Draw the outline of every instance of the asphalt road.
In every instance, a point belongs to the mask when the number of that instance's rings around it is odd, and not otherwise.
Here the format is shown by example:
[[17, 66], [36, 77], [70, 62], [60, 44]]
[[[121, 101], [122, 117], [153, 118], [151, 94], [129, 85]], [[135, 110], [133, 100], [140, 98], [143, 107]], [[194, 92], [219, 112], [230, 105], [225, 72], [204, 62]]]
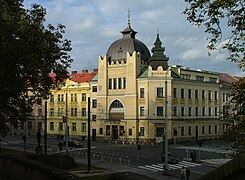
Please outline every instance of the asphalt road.
[[[137, 145], [129, 144], [125, 145], [113, 143], [99, 142], [91, 142], [92, 150], [92, 157], [98, 160], [105, 160], [113, 162], [123, 163], [127, 165], [140, 167], [150, 171], [156, 170], [155, 165], [162, 163], [161, 156], [163, 152], [163, 148], [161, 144], [149, 145], [142, 145], [140, 150], [138, 150]], [[195, 142], [191, 143], [183, 143], [175, 145], [169, 144], [169, 152], [176, 155], [179, 159], [181, 163], [174, 165], [170, 165], [171, 167], [170, 172], [178, 177], [180, 173], [180, 165], [187, 166], [185, 159], [187, 156], [187, 148], [189, 157], [191, 149], [195, 149], [196, 153], [199, 154], [199, 148]], [[203, 146], [200, 150], [200, 159], [221, 159], [225, 158], [224, 152], [228, 151], [230, 144], [229, 142], [221, 141], [206, 141]], [[4, 147], [9, 147], [21, 150], [24, 150], [24, 142], [20, 136], [9, 136], [4, 138], [1, 144]], [[203, 163], [201, 164], [196, 163], [195, 165], [191, 165], [191, 179], [195, 179], [211, 171], [215, 168]], [[49, 138], [47, 142], [48, 142], [48, 153], [53, 153], [59, 150], [57, 146], [58, 142], [57, 138]], [[29, 137], [26, 146], [26, 150], [30, 151], [35, 152], [35, 146], [37, 146], [37, 141], [35, 137]], [[73, 151], [73, 156], [81, 156], [81, 158], [86, 158], [86, 148], [81, 149], [73, 148], [68, 148]], [[43, 139], [41, 143], [44, 148]], [[83, 141], [84, 145], [86, 146], [86, 141]], [[174, 167], [179, 165], [179, 167]]]

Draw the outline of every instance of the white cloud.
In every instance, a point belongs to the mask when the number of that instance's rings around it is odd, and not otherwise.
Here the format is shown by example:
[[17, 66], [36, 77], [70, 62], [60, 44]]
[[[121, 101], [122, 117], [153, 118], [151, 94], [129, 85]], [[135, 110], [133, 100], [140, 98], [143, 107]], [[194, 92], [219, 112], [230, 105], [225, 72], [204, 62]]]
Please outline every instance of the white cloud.
[[66, 26], [66, 38], [71, 40], [73, 49], [70, 54], [74, 59], [72, 66], [72, 70], [80, 70], [90, 66], [87, 64], [92, 64], [93, 68], [97, 68], [97, 60], [100, 55], [104, 56], [111, 43], [122, 37], [120, 31], [127, 27], [127, 12], [130, 8], [131, 16], [131, 24], [134, 30], [138, 32], [136, 38], [145, 43], [150, 50], [154, 43], [156, 38], [157, 29], [159, 29], [161, 40], [166, 49], [165, 54], [170, 58], [169, 63], [172, 64], [177, 63], [185, 66], [189, 66], [194, 69], [210, 69], [210, 66], [216, 66], [220, 68], [219, 70], [225, 72], [234, 72], [238, 71], [236, 65], [232, 66], [224, 60], [224, 55], [214, 52], [210, 58], [206, 47], [207, 43], [205, 38], [203, 29], [190, 25], [186, 18], [182, 13], [186, 5], [183, 1], [175, 0], [125, 0], [89, 0], [85, 1], [77, 0], [24, 0], [25, 7], [30, 7], [30, 4], [36, 3], [44, 6], [47, 10], [46, 22], [54, 25], [63, 24]]

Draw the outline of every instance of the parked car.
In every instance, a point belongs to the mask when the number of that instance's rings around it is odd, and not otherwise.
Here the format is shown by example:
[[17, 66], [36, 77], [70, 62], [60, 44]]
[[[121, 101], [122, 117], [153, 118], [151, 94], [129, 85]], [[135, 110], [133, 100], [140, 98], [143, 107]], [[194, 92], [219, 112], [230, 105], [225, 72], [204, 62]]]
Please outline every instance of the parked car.
[[[179, 159], [178, 159], [177, 155], [175, 155], [169, 152], [168, 155], [168, 164], [175, 164], [179, 163]], [[162, 158], [161, 156], [163, 163], [165, 159], [165, 158], [164, 154], [163, 153]]]
[[[81, 142], [74, 138], [75, 139], [69, 139], [68, 142], [68, 147], [83, 147], [85, 146], [81, 143], [83, 142]], [[64, 146], [66, 146], [66, 142], [64, 139]]]
[[179, 163], [179, 159], [178, 159], [177, 155], [175, 155], [171, 153], [169, 153], [168, 156], [168, 163], [171, 164], [175, 164]]

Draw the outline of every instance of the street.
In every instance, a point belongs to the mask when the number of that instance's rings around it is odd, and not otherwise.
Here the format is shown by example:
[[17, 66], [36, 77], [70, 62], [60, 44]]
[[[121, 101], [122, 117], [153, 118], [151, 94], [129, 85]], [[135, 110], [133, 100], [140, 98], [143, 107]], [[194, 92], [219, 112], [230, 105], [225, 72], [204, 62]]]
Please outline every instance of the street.
[[[115, 163], [119, 163], [125, 166], [132, 166], [137, 167], [146, 171], [155, 172], [163, 171], [163, 166], [161, 158], [161, 155], [163, 151], [163, 148], [161, 144], [143, 144], [139, 150], [135, 144], [118, 144], [115, 142], [107, 143], [109, 142], [91, 142], [92, 149], [91, 158], [94, 160], [91, 162], [102, 161], [106, 161]], [[174, 145], [169, 143], [169, 152], [176, 155], [179, 159], [179, 163], [175, 164], [169, 164], [169, 173], [174, 176], [178, 177], [180, 173], [180, 170], [183, 166], [191, 168], [191, 179], [195, 179], [211, 171], [220, 165], [230, 160], [225, 157], [225, 154], [230, 152], [229, 147], [229, 143], [224, 141], [215, 141], [205, 141], [203, 146], [200, 149], [200, 162], [190, 162], [190, 151], [194, 150], [199, 155], [199, 149], [198, 145], [194, 142], [188, 143], [183, 143]], [[29, 137], [25, 146], [21, 136], [6, 136], [1, 143], [2, 147], [18, 149], [18, 150], [34, 152], [37, 145], [37, 141], [35, 137]], [[87, 154], [86, 141], [83, 141], [85, 146], [84, 148], [79, 148], [69, 147], [69, 154], [72, 156], [82, 158], [86, 158]], [[55, 138], [48, 138], [48, 147], [47, 145], [48, 154], [53, 153], [58, 153], [59, 151], [58, 145], [59, 141]], [[41, 144], [44, 148], [42, 137]]]

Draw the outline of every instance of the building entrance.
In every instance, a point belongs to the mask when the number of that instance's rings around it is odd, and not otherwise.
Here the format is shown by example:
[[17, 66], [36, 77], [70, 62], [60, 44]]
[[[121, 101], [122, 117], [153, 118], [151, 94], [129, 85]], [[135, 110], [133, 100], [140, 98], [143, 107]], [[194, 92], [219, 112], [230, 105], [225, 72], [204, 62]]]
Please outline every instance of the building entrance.
[[114, 125], [112, 125], [112, 139], [118, 139], [118, 126]]

